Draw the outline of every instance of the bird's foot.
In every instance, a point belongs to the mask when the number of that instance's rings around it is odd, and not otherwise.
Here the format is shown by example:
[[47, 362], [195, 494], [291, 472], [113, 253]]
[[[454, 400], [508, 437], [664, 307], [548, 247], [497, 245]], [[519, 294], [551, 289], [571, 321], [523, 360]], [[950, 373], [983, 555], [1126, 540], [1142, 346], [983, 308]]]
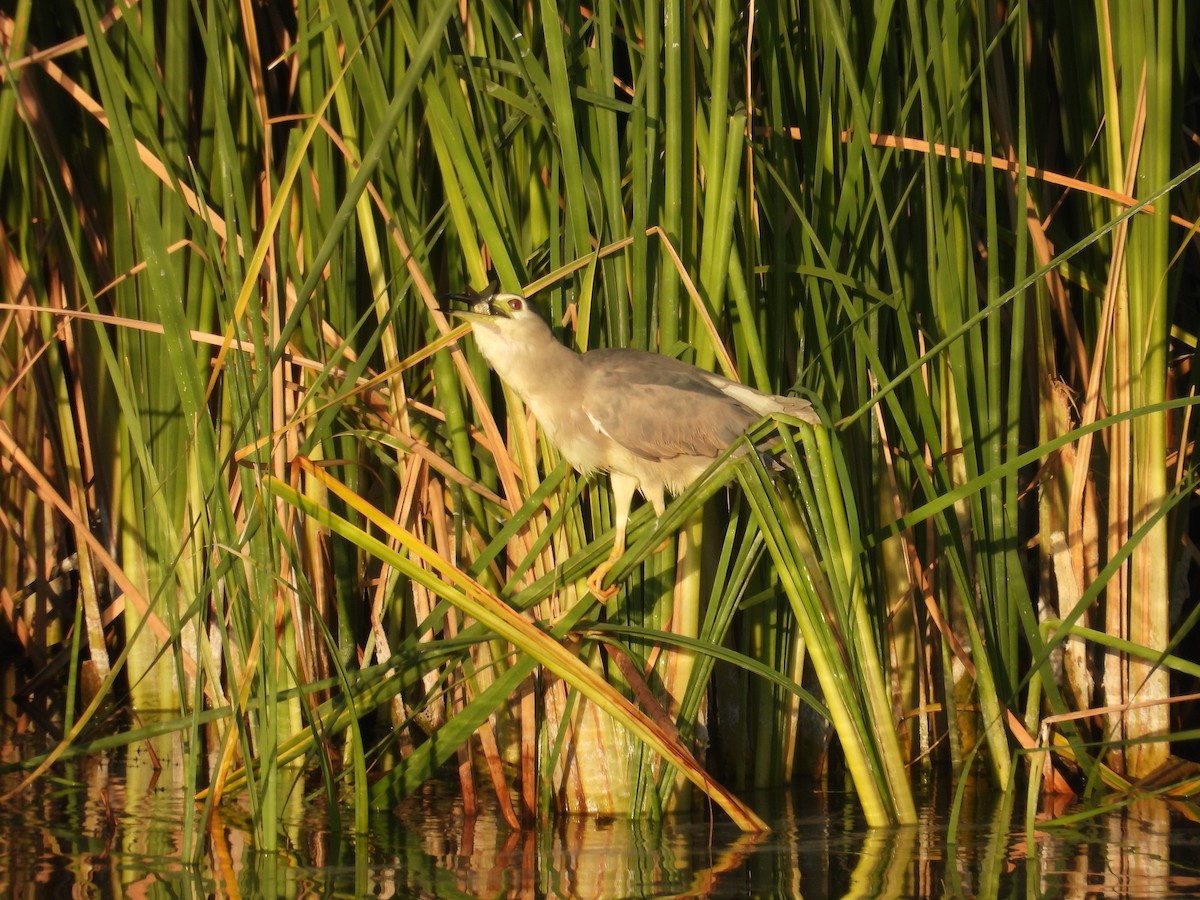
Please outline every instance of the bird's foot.
[[587, 587], [600, 602], [606, 603], [619, 592], [620, 588], [617, 583], [608, 588], [603, 588], [602, 584], [605, 577], [612, 568], [612, 561], [605, 561], [599, 565], [587, 579]]

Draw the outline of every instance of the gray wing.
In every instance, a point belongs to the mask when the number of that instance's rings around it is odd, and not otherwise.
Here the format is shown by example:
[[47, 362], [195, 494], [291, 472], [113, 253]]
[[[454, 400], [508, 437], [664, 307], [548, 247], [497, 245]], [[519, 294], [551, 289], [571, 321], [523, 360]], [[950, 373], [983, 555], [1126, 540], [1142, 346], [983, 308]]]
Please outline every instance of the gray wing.
[[758, 413], [720, 391], [702, 370], [673, 358], [634, 350], [611, 349], [590, 351], [581, 356], [586, 368], [582, 392], [585, 412], [596, 427], [641, 458], [660, 460], [681, 456], [716, 457], [761, 417]]

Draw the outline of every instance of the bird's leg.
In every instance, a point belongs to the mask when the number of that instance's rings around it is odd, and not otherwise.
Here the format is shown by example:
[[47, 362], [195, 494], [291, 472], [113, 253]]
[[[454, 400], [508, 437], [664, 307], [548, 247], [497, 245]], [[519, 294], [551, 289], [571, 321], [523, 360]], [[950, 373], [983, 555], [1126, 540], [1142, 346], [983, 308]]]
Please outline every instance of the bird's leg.
[[596, 568], [587, 580], [587, 586], [594, 596], [602, 602], [608, 602], [619, 590], [619, 586], [615, 584], [607, 589], [603, 587], [603, 580], [625, 551], [626, 534], [633, 494], [637, 484], [636, 478], [614, 472], [609, 475], [613, 492], [615, 535], [613, 547], [609, 557]]
[[618, 526], [612, 551], [607, 559], [599, 565], [596, 568], [587, 580], [587, 586], [594, 596], [602, 602], [606, 602], [616, 595], [620, 589], [617, 583], [608, 588], [602, 587], [604, 578], [624, 553], [625, 531], [622, 526]]
[[[651, 504], [655, 512], [656, 520], [660, 519], [665, 511], [665, 504], [664, 491], [660, 485], [657, 491], [652, 491], [646, 494], [647, 498]], [[671, 543], [671, 537], [667, 535], [655, 549], [654, 553], [661, 553], [668, 549]]]

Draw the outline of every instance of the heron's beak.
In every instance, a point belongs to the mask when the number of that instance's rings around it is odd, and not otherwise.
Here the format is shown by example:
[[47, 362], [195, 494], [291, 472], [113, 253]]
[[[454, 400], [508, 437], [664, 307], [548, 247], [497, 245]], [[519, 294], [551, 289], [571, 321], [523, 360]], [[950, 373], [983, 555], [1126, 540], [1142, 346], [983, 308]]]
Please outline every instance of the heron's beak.
[[507, 307], [500, 303], [496, 302], [491, 292], [486, 292], [482, 294], [466, 293], [445, 293], [438, 296], [438, 300], [452, 302], [456, 301], [465, 303], [469, 305], [469, 310], [458, 310], [443, 305], [442, 311], [454, 317], [471, 322], [483, 321], [492, 317], [509, 315]]
[[481, 294], [467, 293], [438, 294], [438, 300], [453, 302], [457, 301], [470, 306], [469, 310], [459, 310], [443, 305], [442, 312], [459, 319], [465, 319], [469, 322], [477, 322], [481, 319], [489, 318], [497, 314], [500, 306], [493, 302], [491, 289]]

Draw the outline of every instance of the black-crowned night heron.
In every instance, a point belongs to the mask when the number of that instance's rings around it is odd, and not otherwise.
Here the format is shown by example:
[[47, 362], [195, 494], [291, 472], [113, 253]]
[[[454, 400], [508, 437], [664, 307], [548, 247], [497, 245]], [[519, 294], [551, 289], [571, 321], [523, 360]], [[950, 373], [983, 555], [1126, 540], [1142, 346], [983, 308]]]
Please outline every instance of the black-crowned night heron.
[[529, 299], [513, 293], [486, 293], [482, 295], [445, 295], [471, 304], [471, 310], [451, 312], [471, 323], [478, 347], [493, 370], [527, 404], [549, 440], [576, 471], [586, 475], [600, 470], [609, 473], [614, 499], [615, 538], [611, 555], [588, 577], [588, 588], [603, 602], [611, 598], [619, 588], [603, 589], [603, 578], [624, 552], [633, 492], [638, 488], [660, 517], [665, 508], [665, 493], [677, 494], [698, 478], [718, 455], [766, 415], [779, 412], [817, 425], [821, 421], [808, 401], [802, 399], [768, 395], [671, 357], [630, 349], [601, 349], [578, 353], [558, 342]]

